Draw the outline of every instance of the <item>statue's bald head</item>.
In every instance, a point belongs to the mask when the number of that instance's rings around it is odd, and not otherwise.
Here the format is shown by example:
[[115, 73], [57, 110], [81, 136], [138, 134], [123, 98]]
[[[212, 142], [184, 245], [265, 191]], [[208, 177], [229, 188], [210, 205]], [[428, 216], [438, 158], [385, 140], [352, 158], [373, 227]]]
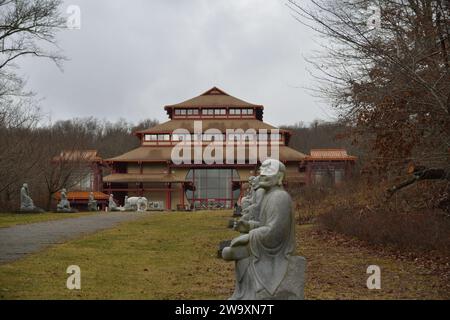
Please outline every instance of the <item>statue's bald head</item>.
[[278, 160], [274, 159], [267, 159], [261, 164], [260, 171], [260, 183], [262, 187], [266, 188], [271, 187], [276, 185], [281, 186], [284, 178], [286, 169], [285, 165]]

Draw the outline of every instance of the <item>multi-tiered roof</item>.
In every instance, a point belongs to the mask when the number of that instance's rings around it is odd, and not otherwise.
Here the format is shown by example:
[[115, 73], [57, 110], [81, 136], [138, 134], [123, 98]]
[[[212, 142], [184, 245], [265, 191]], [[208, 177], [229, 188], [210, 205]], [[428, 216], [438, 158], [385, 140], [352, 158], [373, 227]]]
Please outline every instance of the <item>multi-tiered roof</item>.
[[[178, 129], [184, 129], [193, 135], [195, 121], [201, 121], [202, 133], [210, 129], [217, 129], [224, 134], [224, 141], [228, 138], [225, 133], [229, 129], [241, 129], [245, 131], [252, 128], [258, 132], [263, 129], [269, 132], [278, 128], [262, 121], [264, 106], [247, 102], [232, 96], [217, 87], [214, 87], [198, 96], [177, 104], [164, 106], [170, 120], [149, 129], [135, 132], [141, 141], [141, 147], [109, 160], [111, 162], [140, 162], [171, 161], [171, 148], [180, 142], [179, 135], [172, 133]], [[304, 159], [305, 155], [287, 146], [290, 136], [290, 131], [279, 130], [279, 149], [281, 161], [300, 161]]]

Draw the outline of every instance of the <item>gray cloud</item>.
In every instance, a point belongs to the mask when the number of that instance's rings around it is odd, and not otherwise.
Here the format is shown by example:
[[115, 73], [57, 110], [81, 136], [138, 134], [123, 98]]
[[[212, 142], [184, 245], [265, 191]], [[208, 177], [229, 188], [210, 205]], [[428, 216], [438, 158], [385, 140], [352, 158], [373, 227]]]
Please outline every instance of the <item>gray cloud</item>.
[[108, 0], [67, 0], [65, 6], [75, 4], [81, 7], [81, 30], [69, 30], [59, 33], [59, 44], [70, 61], [65, 62], [63, 74], [49, 61], [26, 58], [21, 63], [21, 71], [28, 80], [28, 87], [44, 98], [43, 109], [51, 114], [53, 119], [94, 116], [113, 120], [123, 117], [133, 122], [146, 118], [156, 118], [162, 121], [166, 120], [164, 105], [180, 102], [203, 92], [215, 85], [235, 96], [265, 106], [265, 120], [276, 125], [327, 118], [330, 111], [328, 107], [320, 103], [305, 90], [298, 87], [311, 85], [313, 79], [306, 71], [307, 65], [301, 55], [310, 55], [315, 47], [311, 31], [293, 19], [283, 0], [192, 0], [188, 1]]

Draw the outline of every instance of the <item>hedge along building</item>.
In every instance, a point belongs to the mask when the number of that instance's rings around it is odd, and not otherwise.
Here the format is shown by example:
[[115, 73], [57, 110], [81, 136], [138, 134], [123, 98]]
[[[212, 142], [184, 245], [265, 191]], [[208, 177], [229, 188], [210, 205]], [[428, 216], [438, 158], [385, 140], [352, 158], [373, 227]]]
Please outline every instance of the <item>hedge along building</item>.
[[[281, 130], [263, 121], [263, 106], [245, 102], [226, 93], [218, 88], [214, 87], [201, 95], [181, 103], [164, 107], [170, 120], [152, 128], [134, 133], [141, 141], [140, 147], [122, 155], [106, 160], [112, 168], [112, 174], [103, 178], [105, 192], [114, 194], [115, 199], [123, 203], [125, 196], [143, 196], [152, 201], [163, 201], [166, 209], [184, 209], [192, 205], [196, 208], [208, 208], [212, 207], [231, 208], [243, 194], [245, 184], [251, 175], [257, 175], [257, 169], [266, 156], [278, 158], [287, 166], [286, 183], [304, 183], [304, 173], [299, 171], [301, 162], [305, 159], [305, 155], [288, 147], [290, 131]], [[239, 145], [232, 147], [228, 146], [233, 141]], [[180, 156], [186, 161], [179, 161], [176, 156]], [[217, 148], [211, 148], [213, 142]]]

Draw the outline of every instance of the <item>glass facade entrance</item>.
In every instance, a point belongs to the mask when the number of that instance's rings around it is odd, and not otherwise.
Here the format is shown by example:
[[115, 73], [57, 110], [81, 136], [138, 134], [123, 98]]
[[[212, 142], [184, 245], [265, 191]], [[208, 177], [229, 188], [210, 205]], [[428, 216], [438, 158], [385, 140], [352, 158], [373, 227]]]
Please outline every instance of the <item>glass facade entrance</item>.
[[240, 189], [233, 190], [233, 181], [239, 181], [239, 173], [234, 169], [191, 169], [188, 173], [186, 179], [187, 181], [191, 181], [195, 187], [195, 190], [187, 190], [186, 193], [187, 198], [196, 209], [209, 209], [232, 208], [240, 195]]

